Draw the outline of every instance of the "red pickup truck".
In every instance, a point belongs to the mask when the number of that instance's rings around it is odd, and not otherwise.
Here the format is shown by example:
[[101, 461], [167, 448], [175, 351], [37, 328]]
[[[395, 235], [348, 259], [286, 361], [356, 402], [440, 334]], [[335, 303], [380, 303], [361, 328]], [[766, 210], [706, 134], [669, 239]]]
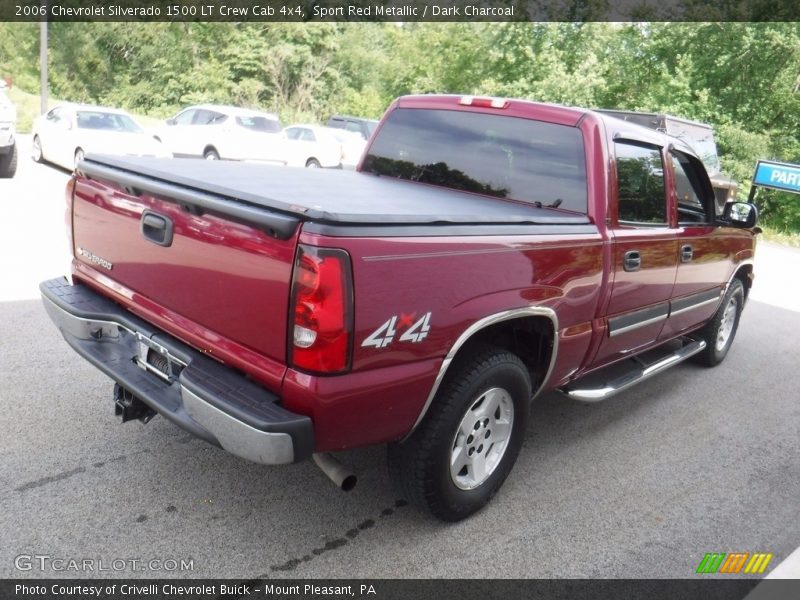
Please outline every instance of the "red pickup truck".
[[750, 204], [730, 203], [722, 217], [715, 216], [714, 193], [703, 165], [691, 148], [676, 139], [593, 111], [514, 100], [460, 96], [401, 97], [389, 107], [355, 172], [293, 169], [231, 162], [87, 155], [67, 187], [67, 216], [74, 253], [71, 277], [42, 283], [43, 303], [70, 346], [115, 381], [114, 406], [123, 421], [163, 415], [183, 429], [240, 457], [270, 465], [312, 458], [344, 488], [355, 480], [328, 452], [387, 442], [390, 474], [402, 496], [446, 520], [462, 519], [486, 504], [507, 477], [521, 448], [532, 397], [555, 388], [578, 400], [599, 401], [691, 356], [710, 367], [722, 361], [730, 348], [752, 280], [756, 211]]

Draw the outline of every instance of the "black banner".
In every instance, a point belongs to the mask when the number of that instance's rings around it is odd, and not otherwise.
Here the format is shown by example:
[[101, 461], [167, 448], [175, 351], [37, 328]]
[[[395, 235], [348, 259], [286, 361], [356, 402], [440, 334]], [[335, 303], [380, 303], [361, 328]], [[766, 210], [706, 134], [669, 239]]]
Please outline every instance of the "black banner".
[[510, 600], [515, 599], [614, 600], [734, 600], [746, 598], [750, 600], [768, 600], [800, 597], [800, 580], [759, 580], [743, 578], [716, 579], [699, 576], [695, 579], [677, 580], [417, 580], [199, 580], [0, 580], [0, 598], [27, 600], [145, 600], [202, 600], [271, 598], [277, 600], [344, 599], [373, 600], [438, 600], [451, 599]]
[[610, 21], [621, 22], [657, 21], [694, 22], [723, 21], [767, 22], [800, 20], [800, 4], [795, 0], [718, 0], [714, 3], [703, 0], [366, 0], [0, 0], [0, 21], [154, 21], [307, 22], [367, 22], [371, 21], [424, 22], [492, 21], [499, 22], [528, 21], [561, 21], [568, 22]]

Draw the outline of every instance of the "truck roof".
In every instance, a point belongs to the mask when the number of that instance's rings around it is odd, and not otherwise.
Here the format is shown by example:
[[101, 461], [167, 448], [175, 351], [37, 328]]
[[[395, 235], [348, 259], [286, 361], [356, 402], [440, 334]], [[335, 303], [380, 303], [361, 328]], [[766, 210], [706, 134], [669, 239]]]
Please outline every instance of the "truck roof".
[[[613, 137], [628, 139], [664, 146], [671, 144], [682, 151], [695, 156], [696, 152], [690, 146], [680, 139], [633, 122], [623, 120], [612, 115], [591, 109], [517, 99], [493, 98], [486, 96], [475, 97], [494, 99], [507, 103], [504, 108], [490, 109], [507, 116], [542, 120], [575, 127], [579, 125], [580, 121], [588, 116], [604, 124], [609, 135]], [[487, 108], [483, 107], [479, 108], [461, 104], [461, 100], [470, 96], [458, 95], [408, 95], [397, 99], [392, 107], [399, 108], [419, 108], [457, 110], [486, 112]]]

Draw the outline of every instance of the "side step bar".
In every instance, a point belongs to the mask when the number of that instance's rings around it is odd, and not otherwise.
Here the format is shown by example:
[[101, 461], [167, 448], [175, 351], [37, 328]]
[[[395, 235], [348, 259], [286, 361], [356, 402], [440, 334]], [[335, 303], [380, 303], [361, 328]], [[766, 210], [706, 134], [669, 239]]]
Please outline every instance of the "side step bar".
[[580, 388], [580, 379], [559, 389], [561, 392], [574, 399], [586, 402], [598, 402], [604, 400], [673, 366], [687, 359], [703, 350], [706, 346], [706, 342], [701, 340], [689, 340], [685, 345], [652, 364], [645, 365], [639, 361], [641, 366], [611, 380], [594, 387]]

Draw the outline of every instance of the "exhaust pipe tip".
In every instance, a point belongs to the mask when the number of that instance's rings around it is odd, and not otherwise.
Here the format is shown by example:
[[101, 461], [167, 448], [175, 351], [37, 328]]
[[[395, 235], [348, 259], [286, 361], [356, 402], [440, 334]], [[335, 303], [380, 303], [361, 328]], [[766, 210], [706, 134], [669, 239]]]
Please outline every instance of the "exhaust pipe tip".
[[343, 491], [348, 492], [355, 488], [357, 482], [357, 477], [349, 468], [345, 466], [337, 459], [329, 453], [314, 453], [312, 456], [313, 461], [332, 482]]

